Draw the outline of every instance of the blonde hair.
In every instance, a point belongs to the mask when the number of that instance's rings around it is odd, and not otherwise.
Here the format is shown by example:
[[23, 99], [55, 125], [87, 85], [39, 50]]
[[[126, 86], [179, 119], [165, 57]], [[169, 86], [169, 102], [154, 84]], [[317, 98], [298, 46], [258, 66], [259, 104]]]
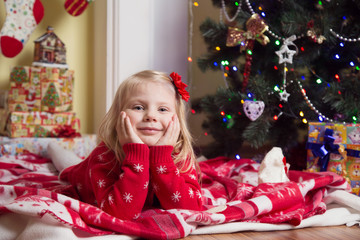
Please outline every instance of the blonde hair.
[[166, 73], [150, 70], [146, 70], [137, 73], [131, 76], [121, 83], [117, 91], [111, 107], [105, 116], [100, 126], [98, 135], [101, 141], [103, 141], [108, 148], [115, 153], [116, 159], [121, 164], [124, 157], [124, 153], [121, 145], [118, 139], [116, 128], [121, 111], [123, 110], [127, 100], [133, 89], [139, 85], [148, 82], [158, 82], [167, 84], [175, 90], [176, 94], [176, 111], [180, 125], [180, 134], [176, 144], [175, 145], [172, 154], [174, 162], [179, 168], [180, 172], [187, 172], [195, 165], [198, 171], [198, 167], [192, 145], [193, 141], [187, 123], [187, 109], [185, 104], [180, 95], [176, 91], [171, 79]]

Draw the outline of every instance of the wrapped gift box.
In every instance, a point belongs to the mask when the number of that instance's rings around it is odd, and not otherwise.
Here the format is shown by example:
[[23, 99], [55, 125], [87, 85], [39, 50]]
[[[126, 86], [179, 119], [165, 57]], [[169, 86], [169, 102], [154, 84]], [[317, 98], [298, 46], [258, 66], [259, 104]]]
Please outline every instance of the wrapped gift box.
[[0, 157], [6, 155], [15, 155], [22, 154], [24, 151], [24, 145], [20, 143], [6, 143], [4, 144], [0, 144]]
[[334, 123], [310, 122], [309, 127], [307, 149], [307, 169], [313, 171], [331, 171], [336, 173], [347, 179], [352, 188], [353, 193], [360, 196], [360, 124], [346, 124]]
[[[78, 156], [82, 158], [86, 158], [97, 145], [97, 138], [95, 134], [90, 134], [88, 135], [82, 135], [81, 137], [69, 138], [16, 138], [12, 138], [0, 136], [0, 145], [4, 150], [7, 146], [7, 150], [4, 154], [16, 154], [24, 152], [24, 150], [40, 155], [44, 157], [49, 157], [47, 151], [47, 145], [51, 142], [56, 142], [65, 149], [72, 151]], [[11, 146], [11, 148], [8, 147]]]
[[3, 110], [0, 113], [2, 114], [0, 124], [1, 129], [1, 133], [7, 136], [12, 137], [56, 137], [58, 132], [61, 128], [66, 126], [78, 132], [80, 128], [80, 120], [76, 116], [74, 112], [51, 113], [45, 112], [14, 112]]
[[40, 67], [13, 67], [10, 77], [10, 89], [8, 95], [8, 104], [7, 108], [11, 111], [39, 111], [56, 113], [54, 112], [67, 112], [72, 111], [73, 105], [73, 93], [74, 71], [60, 68]]

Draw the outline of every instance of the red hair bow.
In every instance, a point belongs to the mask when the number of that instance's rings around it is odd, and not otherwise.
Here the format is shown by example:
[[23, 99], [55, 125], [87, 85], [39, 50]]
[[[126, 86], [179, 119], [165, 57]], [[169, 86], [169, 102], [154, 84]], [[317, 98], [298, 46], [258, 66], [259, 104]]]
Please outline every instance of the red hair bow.
[[181, 80], [181, 76], [178, 74], [174, 72], [170, 74], [171, 79], [172, 79], [175, 86], [179, 94], [181, 95], [182, 99], [188, 102], [188, 101], [190, 97], [189, 93], [184, 89], [187, 87], [187, 84], [183, 83]]

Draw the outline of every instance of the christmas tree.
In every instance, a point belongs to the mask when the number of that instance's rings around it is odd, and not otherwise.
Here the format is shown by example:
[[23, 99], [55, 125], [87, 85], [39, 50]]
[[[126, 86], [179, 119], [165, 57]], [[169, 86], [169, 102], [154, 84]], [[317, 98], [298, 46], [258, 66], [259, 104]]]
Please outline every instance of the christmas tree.
[[45, 95], [42, 100], [42, 105], [46, 106], [49, 108], [49, 112], [54, 112], [54, 110], [56, 107], [61, 105], [60, 97], [55, 85], [53, 82], [51, 82], [48, 87], [46, 91]]
[[214, 95], [207, 96], [193, 103], [193, 109], [206, 113], [207, 119], [202, 125], [215, 140], [203, 153], [209, 157], [221, 155], [233, 156], [245, 141], [257, 149], [266, 144], [281, 147], [287, 155], [299, 147], [305, 152], [306, 135], [302, 134], [307, 131], [307, 123], [311, 121], [342, 122], [359, 122], [360, 90], [359, 72], [360, 36], [360, 1], [348, 0], [305, 1], [283, 0], [271, 0], [267, 1], [253, 0], [238, 1], [232, 0], [213, 0], [213, 5], [221, 9], [222, 19], [217, 22], [209, 18], [201, 24], [200, 30], [209, 51], [196, 61], [202, 71], [222, 71], [227, 84]]

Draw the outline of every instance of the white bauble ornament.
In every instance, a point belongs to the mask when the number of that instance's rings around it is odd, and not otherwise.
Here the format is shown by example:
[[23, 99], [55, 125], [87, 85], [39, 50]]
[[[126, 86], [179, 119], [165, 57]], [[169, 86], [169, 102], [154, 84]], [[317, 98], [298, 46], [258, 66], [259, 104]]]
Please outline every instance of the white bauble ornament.
[[255, 121], [258, 117], [260, 117], [263, 112], [265, 105], [263, 101], [256, 101], [246, 100], [243, 105], [243, 109], [246, 115], [251, 121]]

